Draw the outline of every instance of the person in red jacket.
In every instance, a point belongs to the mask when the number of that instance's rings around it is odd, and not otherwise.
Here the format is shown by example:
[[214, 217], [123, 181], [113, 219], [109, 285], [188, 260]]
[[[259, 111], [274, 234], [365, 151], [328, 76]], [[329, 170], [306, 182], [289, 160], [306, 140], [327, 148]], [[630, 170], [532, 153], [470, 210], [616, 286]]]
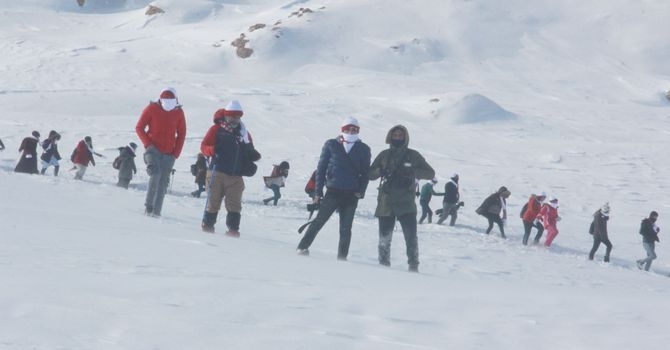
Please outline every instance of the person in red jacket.
[[557, 222], [561, 220], [560, 216], [558, 214], [558, 199], [551, 197], [548, 203], [543, 204], [539, 214], [536, 217], [536, 219], [541, 220], [543, 225], [547, 231], [546, 239], [544, 244], [546, 247], [550, 247], [553, 241], [559, 232], [557, 228]]
[[89, 163], [95, 167], [94, 155], [101, 156], [101, 154], [94, 152], [93, 147], [91, 136], [87, 136], [79, 142], [74, 151], [72, 155], [71, 160], [74, 164], [76, 170], [75, 179], [78, 180], [82, 180], [85, 173], [87, 169]]
[[261, 155], [255, 150], [252, 137], [244, 124], [240, 120], [243, 115], [243, 111], [238, 101], [232, 100], [225, 108], [216, 111], [213, 118], [214, 124], [207, 132], [201, 144], [201, 152], [212, 159], [210, 165], [211, 175], [209, 183], [207, 204], [203, 216], [201, 227], [204, 232], [215, 233], [215, 225], [222, 202], [225, 198], [227, 236], [236, 237], [240, 236], [239, 230], [241, 218], [242, 196], [245, 186], [243, 176], [253, 176], [257, 168], [254, 163], [260, 159]]
[[147, 166], [147, 172], [150, 178], [145, 203], [145, 213], [150, 216], [160, 217], [164, 198], [167, 188], [170, 174], [174, 165], [175, 160], [180, 156], [186, 136], [186, 125], [184, 113], [181, 106], [178, 102], [176, 91], [172, 88], [167, 88], [161, 91], [159, 101], [151, 102], [143, 111], [135, 129], [138, 136], [145, 147], [144, 160]]
[[521, 216], [524, 227], [523, 245], [527, 245], [532, 228], [534, 227], [538, 230], [533, 242], [537, 244], [542, 236], [544, 229], [542, 223], [535, 219], [539, 213], [544, 200], [546, 199], [546, 194], [542, 192], [539, 194], [532, 194], [529, 199], [526, 205], [524, 205]]

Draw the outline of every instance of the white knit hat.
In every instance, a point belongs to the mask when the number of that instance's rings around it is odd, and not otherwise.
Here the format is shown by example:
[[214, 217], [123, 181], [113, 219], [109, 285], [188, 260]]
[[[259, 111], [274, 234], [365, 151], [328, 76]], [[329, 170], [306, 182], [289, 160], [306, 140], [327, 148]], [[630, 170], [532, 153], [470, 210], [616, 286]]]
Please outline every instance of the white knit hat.
[[343, 121], [341, 126], [342, 128], [346, 126], [352, 125], [358, 127], [360, 127], [359, 123], [357, 119], [351, 116], [347, 116]]

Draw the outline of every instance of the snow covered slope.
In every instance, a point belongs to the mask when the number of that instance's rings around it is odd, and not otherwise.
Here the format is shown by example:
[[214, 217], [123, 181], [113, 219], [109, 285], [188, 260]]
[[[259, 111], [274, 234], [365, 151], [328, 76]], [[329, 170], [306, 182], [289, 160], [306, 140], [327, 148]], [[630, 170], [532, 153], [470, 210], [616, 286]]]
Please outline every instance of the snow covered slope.
[[[663, 35], [670, 8], [666, 1], [592, 1], [320, 0], [153, 0], [166, 14], [145, 16], [146, 0], [91, 0], [81, 9], [74, 0], [26, 0], [0, 3], [0, 137], [6, 146], [0, 157], [0, 349], [317, 349], [519, 349], [664, 348], [670, 248], [665, 241], [667, 197], [668, 100], [670, 47]], [[421, 274], [407, 274], [402, 233], [396, 230], [390, 269], [377, 266], [376, 182], [371, 184], [357, 214], [349, 262], [336, 262], [337, 218], [332, 218], [316, 239], [309, 258], [295, 256], [296, 228], [306, 220], [304, 185], [313, 170], [323, 141], [337, 134], [341, 120], [351, 114], [361, 121], [361, 136], [376, 154], [384, 148], [388, 128], [400, 122], [410, 128], [411, 144], [436, 168], [441, 188], [452, 173], [460, 172], [463, 207], [457, 227], [419, 226]], [[188, 196], [195, 187], [189, 171], [214, 111], [233, 99], [242, 101], [244, 118], [262, 155], [257, 176], [246, 181], [240, 240], [202, 234], [199, 227], [205, 200]], [[111, 165], [117, 147], [138, 140], [133, 129], [143, 107], [166, 86], [175, 86], [187, 117], [188, 137], [160, 220], [142, 215], [147, 175], [140, 170], [128, 191], [115, 188], [116, 174]], [[77, 183], [65, 161], [60, 178], [14, 174], [20, 141], [34, 129], [46, 135], [51, 129], [61, 132], [60, 152], [67, 157], [81, 137], [91, 135], [98, 151], [106, 156]], [[521, 246], [523, 228], [517, 214], [531, 192], [545, 191], [560, 199], [560, 233], [551, 249]], [[483, 235], [485, 221], [473, 212], [482, 199], [503, 184], [512, 190], [507, 241]], [[587, 230], [593, 212], [606, 200], [613, 206], [609, 229], [614, 246], [611, 264], [587, 261], [591, 240]], [[652, 210], [660, 211], [661, 240], [651, 274], [638, 271], [633, 262], [644, 255], [637, 232], [640, 220]], [[283, 159], [291, 162], [291, 173], [278, 208], [261, 205], [266, 193], [260, 177]], [[252, 55], [240, 59], [231, 43], [243, 34]]]

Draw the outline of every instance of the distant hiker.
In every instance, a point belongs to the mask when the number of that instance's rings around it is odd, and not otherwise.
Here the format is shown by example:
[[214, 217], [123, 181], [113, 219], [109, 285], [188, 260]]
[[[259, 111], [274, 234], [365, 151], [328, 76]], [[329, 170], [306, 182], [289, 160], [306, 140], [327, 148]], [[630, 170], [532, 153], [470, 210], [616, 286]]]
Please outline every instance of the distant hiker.
[[437, 178], [433, 178], [422, 186], [420, 191], [419, 202], [422, 210], [422, 214], [419, 220], [418, 224], [423, 224], [423, 222], [427, 217], [428, 223], [432, 223], [432, 218], [433, 212], [430, 206], [430, 202], [433, 196], [444, 196], [444, 193], [435, 192], [434, 187], [438, 182]]
[[278, 165], [273, 165], [273, 169], [270, 175], [271, 176], [263, 177], [263, 179], [266, 187], [272, 189], [274, 196], [264, 199], [263, 200], [263, 204], [267, 205], [272, 200], [275, 207], [281, 197], [280, 188], [285, 186], [285, 181], [288, 176], [290, 167], [289, 163], [287, 161], [283, 161]]
[[[339, 240], [337, 258], [343, 261], [347, 258], [351, 241], [353, 221], [358, 201], [363, 198], [369, 181], [368, 174], [371, 158], [370, 148], [359, 138], [360, 125], [354, 117], [347, 117], [342, 123], [339, 136], [326, 141], [322, 148], [316, 172], [316, 187], [313, 203], [320, 206], [316, 217], [311, 223], [297, 247], [297, 253], [301, 255], [309, 255], [309, 248], [318, 233], [334, 212], [339, 209]], [[327, 190], [324, 197], [324, 186]]]
[[201, 144], [201, 152], [212, 159], [210, 164], [211, 176], [209, 181], [208, 198], [201, 226], [203, 232], [214, 233], [214, 227], [222, 202], [225, 198], [227, 235], [233, 237], [240, 237], [239, 231], [241, 219], [242, 195], [245, 188], [243, 176], [253, 176], [257, 168], [254, 162], [260, 159], [261, 155], [255, 150], [252, 137], [241, 119], [244, 113], [238, 101], [232, 100], [225, 108], [216, 111], [213, 118], [214, 124], [208, 131]]
[[19, 148], [19, 152], [22, 152], [20, 159], [15, 168], [14, 171], [20, 173], [34, 174], [38, 174], [37, 163], [37, 146], [39, 142], [40, 133], [37, 131], [33, 131], [30, 136], [24, 138]]
[[147, 172], [149, 180], [145, 202], [145, 215], [160, 218], [165, 194], [166, 194], [170, 176], [176, 159], [180, 156], [186, 136], [186, 125], [184, 113], [182, 107], [178, 102], [176, 91], [172, 88], [165, 88], [160, 93], [158, 101], [149, 103], [142, 112], [135, 129], [137, 134], [145, 148], [144, 161], [147, 166]]
[[47, 139], [43, 140], [42, 147], [44, 151], [41, 156], [42, 164], [41, 174], [45, 174], [46, 171], [49, 166], [54, 166], [54, 176], [58, 176], [59, 170], [59, 161], [61, 157], [58, 151], [57, 145], [57, 141], [61, 140], [61, 135], [55, 131], [51, 130]]
[[316, 189], [316, 170], [314, 170], [304, 189], [306, 193], [309, 197], [313, 199], [315, 195]]
[[5, 149], [5, 145], [3, 143], [1, 139], [0, 140], [0, 151], [4, 150]]
[[649, 271], [652, 261], [657, 258], [655, 251], [655, 242], [660, 242], [658, 235], [661, 229], [656, 224], [659, 215], [656, 211], [652, 211], [649, 216], [649, 217], [642, 220], [639, 232], [643, 237], [643, 246], [647, 254], [647, 257], [636, 261], [637, 267], [646, 271]]
[[114, 160], [115, 166], [118, 170], [118, 181], [117, 186], [128, 189], [130, 181], [132, 180], [133, 174], [137, 173], [136, 165], [134, 160], [136, 156], [137, 143], [131, 142], [127, 146], [119, 147], [119, 156]]
[[440, 214], [440, 218], [436, 224], [442, 224], [447, 218], [451, 215], [450, 226], [454, 226], [456, 222], [459, 208], [464, 205], [462, 201], [460, 201], [459, 184], [459, 175], [455, 172], [450, 179], [450, 181], [445, 184], [445, 190], [442, 210]]
[[198, 185], [198, 189], [190, 193], [193, 197], [200, 198], [202, 192], [206, 191], [205, 186], [207, 177], [208, 161], [204, 154], [200, 152], [197, 156], [195, 164], [191, 165], [191, 173], [196, 177], [194, 182]]
[[609, 203], [605, 203], [602, 207], [595, 212], [593, 216], [592, 229], [590, 232], [593, 236], [593, 246], [589, 254], [589, 260], [593, 260], [595, 254], [602, 242], [606, 247], [606, 252], [604, 258], [604, 262], [610, 262], [610, 254], [612, 249], [612, 245], [608, 237], [607, 223], [609, 219], [610, 209]]
[[409, 134], [407, 128], [401, 125], [396, 125], [389, 130], [386, 137], [386, 142], [390, 147], [380, 152], [371, 165], [368, 179], [373, 180], [381, 178], [375, 215], [378, 219], [379, 229], [378, 260], [381, 265], [390, 266], [390, 262], [392, 235], [396, 220], [400, 222], [405, 240], [409, 271], [418, 273], [419, 259], [419, 254], [417, 232], [417, 209], [414, 196], [414, 185], [415, 179], [431, 179], [435, 176], [435, 172], [420, 153], [408, 147], [409, 143]]
[[544, 245], [547, 247], [550, 247], [553, 241], [559, 232], [557, 228], [557, 222], [561, 220], [560, 216], [558, 214], [558, 208], [559, 206], [557, 198], [551, 197], [548, 203], [544, 203], [539, 213], [536, 218], [541, 220], [542, 224], [547, 231], [547, 234]]
[[82, 180], [85, 173], [90, 162], [91, 166], [95, 166], [94, 155], [103, 156], [93, 150], [93, 145], [91, 136], [87, 136], [78, 143], [76, 147], [71, 156], [71, 160], [74, 164], [76, 170], [75, 179], [78, 180]]
[[536, 219], [541, 209], [543, 203], [546, 198], [546, 194], [543, 191], [538, 194], [531, 194], [531, 195], [528, 201], [523, 207], [520, 216], [521, 216], [524, 227], [523, 245], [527, 245], [533, 227], [537, 228], [537, 233], [534, 239], [534, 243], [538, 244], [544, 231], [544, 227], [538, 218]]
[[501, 186], [498, 191], [488, 196], [476, 210], [476, 213], [485, 217], [488, 221], [488, 227], [485, 234], [490, 234], [493, 228], [494, 223], [498, 225], [502, 238], [506, 238], [504, 228], [507, 216], [506, 205], [506, 201], [512, 193], [504, 186]]

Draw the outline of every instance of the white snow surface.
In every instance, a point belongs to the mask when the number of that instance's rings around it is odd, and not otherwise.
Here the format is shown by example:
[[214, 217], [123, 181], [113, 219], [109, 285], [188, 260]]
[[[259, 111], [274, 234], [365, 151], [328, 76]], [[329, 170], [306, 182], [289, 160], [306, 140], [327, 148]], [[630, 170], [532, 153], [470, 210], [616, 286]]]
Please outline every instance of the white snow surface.
[[[660, 349], [668, 348], [670, 247], [665, 229], [670, 206], [667, 157], [670, 114], [663, 92], [670, 87], [670, 41], [665, 39], [670, 2], [663, 0], [564, 1], [402, 0], [156, 0], [167, 13], [150, 17], [143, 14], [149, 1], [90, 0], [80, 9], [74, 0], [0, 1], [0, 137], [7, 148], [0, 155], [0, 349]], [[437, 171], [439, 191], [454, 171], [461, 175], [461, 195], [465, 203], [456, 226], [419, 225], [420, 274], [408, 273], [402, 233], [396, 229], [390, 269], [377, 264], [376, 182], [372, 182], [356, 213], [349, 260], [337, 262], [338, 221], [335, 215], [316, 238], [309, 257], [296, 256], [297, 227], [306, 221], [304, 185], [316, 164], [323, 141], [338, 134], [341, 121], [350, 114], [361, 122], [361, 137], [379, 154], [389, 127], [400, 123], [408, 127], [412, 144]], [[189, 171], [214, 112], [233, 99], [240, 100], [245, 112], [243, 119], [263, 156], [256, 177], [246, 179], [240, 239], [224, 237], [225, 212], [220, 214], [216, 235], [199, 230], [205, 199], [189, 197], [195, 186]], [[136, 160], [139, 170], [129, 190], [118, 189], [112, 162], [119, 146], [138, 140], [133, 129], [141, 111], [166, 85], [175, 87], [187, 117], [188, 136], [160, 220], [142, 214], [147, 178], [140, 154]], [[543, 191], [560, 199], [560, 233], [551, 248], [521, 245], [523, 230], [518, 212], [531, 193]], [[20, 141], [36, 129], [46, 136], [51, 129], [60, 131], [61, 177], [14, 174]], [[502, 184], [510, 188], [508, 239], [483, 235], [487, 222], [473, 212], [480, 202]], [[606, 200], [611, 204], [610, 237], [614, 245], [611, 263], [604, 264], [602, 246], [593, 262], [586, 257], [593, 241], [587, 230], [593, 214]], [[661, 240], [651, 272], [638, 271], [634, 261], [644, 256], [638, 224], [652, 209], [660, 212]], [[90, 134], [97, 151], [106, 155], [77, 182], [67, 160], [78, 140]], [[291, 172], [278, 207], [262, 205], [261, 199], [270, 196], [260, 178], [282, 159], [291, 162]], [[238, 58], [230, 42], [244, 33], [254, 53], [247, 59]], [[248, 27], [260, 23], [268, 26], [251, 32]]]

